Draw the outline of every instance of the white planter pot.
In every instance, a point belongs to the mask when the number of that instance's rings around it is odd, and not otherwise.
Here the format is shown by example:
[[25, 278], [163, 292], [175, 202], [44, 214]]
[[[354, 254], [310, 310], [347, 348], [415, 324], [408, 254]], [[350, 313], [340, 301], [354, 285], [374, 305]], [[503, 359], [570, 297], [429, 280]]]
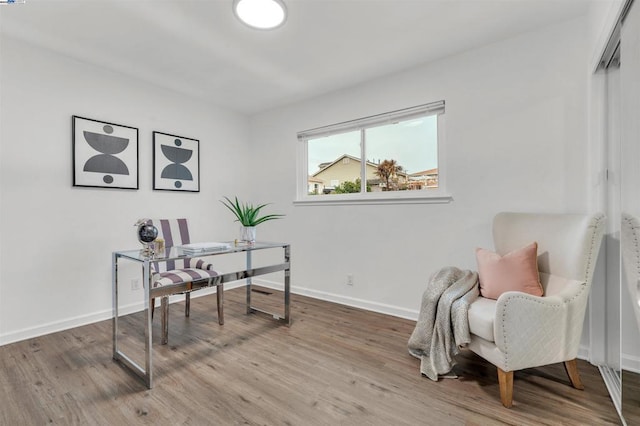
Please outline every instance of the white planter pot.
[[240, 233], [240, 237], [241, 241], [251, 242], [252, 243], [256, 241], [256, 228], [254, 225], [253, 227], [241, 226]]

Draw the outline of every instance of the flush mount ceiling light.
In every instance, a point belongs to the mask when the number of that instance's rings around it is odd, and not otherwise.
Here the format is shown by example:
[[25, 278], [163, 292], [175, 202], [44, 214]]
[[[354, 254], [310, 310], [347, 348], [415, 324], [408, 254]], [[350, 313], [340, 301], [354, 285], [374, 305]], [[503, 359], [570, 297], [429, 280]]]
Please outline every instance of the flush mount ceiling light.
[[284, 4], [281, 0], [234, 0], [233, 6], [233, 10], [236, 16], [245, 24], [253, 28], [260, 29], [274, 29], [282, 25], [286, 19], [286, 8]]

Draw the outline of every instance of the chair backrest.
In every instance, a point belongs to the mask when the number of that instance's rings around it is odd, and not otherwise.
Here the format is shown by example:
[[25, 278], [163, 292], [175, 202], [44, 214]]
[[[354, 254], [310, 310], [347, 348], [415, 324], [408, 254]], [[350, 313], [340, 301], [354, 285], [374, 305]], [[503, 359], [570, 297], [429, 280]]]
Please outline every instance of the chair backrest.
[[[166, 248], [168, 248], [179, 245], [190, 244], [190, 238], [187, 218], [180, 218], [178, 219], [152, 219], [151, 222], [158, 230], [158, 238], [164, 238]], [[191, 267], [183, 260], [172, 260], [165, 262], [159, 262], [153, 266], [156, 272], [165, 272], [168, 270], [181, 269]]]
[[520, 248], [534, 241], [538, 242], [538, 269], [542, 272], [584, 282], [590, 286], [604, 230], [604, 216], [600, 214], [589, 215], [569, 214], [545, 214], [504, 212], [496, 215], [493, 225], [493, 235], [496, 252], [503, 255]]

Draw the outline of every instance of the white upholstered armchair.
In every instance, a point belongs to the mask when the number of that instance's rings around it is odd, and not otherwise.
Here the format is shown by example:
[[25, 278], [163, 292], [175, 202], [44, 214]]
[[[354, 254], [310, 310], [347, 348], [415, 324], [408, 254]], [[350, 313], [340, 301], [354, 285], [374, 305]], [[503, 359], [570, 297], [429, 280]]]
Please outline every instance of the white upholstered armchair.
[[472, 336], [468, 348], [497, 367], [501, 399], [504, 406], [508, 408], [512, 406], [513, 394], [513, 375], [516, 370], [563, 362], [574, 388], [583, 389], [576, 362], [590, 286], [604, 228], [604, 215], [537, 214], [521, 213], [500, 213], [494, 218], [493, 235], [496, 252], [503, 256], [534, 241], [538, 242], [538, 269], [544, 292], [542, 297], [511, 291], [502, 294], [495, 300], [480, 297], [471, 304], [469, 311], [469, 323]]

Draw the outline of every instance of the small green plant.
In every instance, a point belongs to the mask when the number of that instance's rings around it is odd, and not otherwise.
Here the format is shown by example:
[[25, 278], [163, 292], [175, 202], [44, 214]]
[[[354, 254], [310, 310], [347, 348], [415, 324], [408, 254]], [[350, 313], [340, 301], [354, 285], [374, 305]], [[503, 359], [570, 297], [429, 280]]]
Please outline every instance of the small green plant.
[[[355, 182], [349, 181], [345, 181], [339, 186], [335, 188], [335, 194], [354, 193], [359, 193], [361, 189], [361, 178], [356, 178]], [[367, 182], [366, 189], [367, 192], [371, 192], [371, 187]]]
[[226, 202], [220, 199], [220, 202], [232, 212], [237, 217], [236, 221], [240, 222], [242, 226], [253, 227], [270, 220], [279, 219], [286, 215], [282, 214], [273, 214], [265, 215], [260, 217], [259, 214], [261, 209], [269, 204], [262, 204], [254, 207], [254, 204], [244, 203], [240, 202], [236, 196], [234, 202], [225, 196]]

